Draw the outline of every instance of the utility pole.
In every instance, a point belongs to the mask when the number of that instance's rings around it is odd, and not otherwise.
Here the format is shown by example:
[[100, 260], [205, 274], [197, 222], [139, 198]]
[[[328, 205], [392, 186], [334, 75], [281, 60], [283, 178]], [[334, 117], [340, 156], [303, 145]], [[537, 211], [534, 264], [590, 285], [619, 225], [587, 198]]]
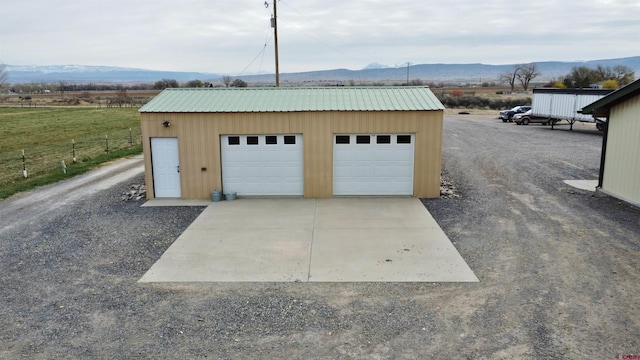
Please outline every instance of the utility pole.
[[274, 29], [275, 54], [275, 77], [276, 87], [279, 87], [280, 83], [279, 78], [279, 69], [278, 46], [278, 42], [277, 19], [277, 0], [273, 0], [273, 10], [274, 10], [272, 22], [272, 26]]
[[407, 62], [407, 77], [406, 86], [409, 86], [409, 72], [410, 62]]

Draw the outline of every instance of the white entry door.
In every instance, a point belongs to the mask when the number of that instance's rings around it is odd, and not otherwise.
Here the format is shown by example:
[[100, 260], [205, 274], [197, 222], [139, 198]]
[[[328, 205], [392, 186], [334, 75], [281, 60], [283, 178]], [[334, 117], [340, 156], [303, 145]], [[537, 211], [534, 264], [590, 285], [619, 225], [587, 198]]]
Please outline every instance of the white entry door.
[[154, 191], [155, 197], [180, 198], [181, 196], [180, 172], [178, 150], [178, 138], [151, 138], [152, 167], [154, 184]]
[[411, 134], [345, 134], [334, 136], [334, 179], [333, 186], [335, 195], [413, 195], [414, 155], [414, 141], [415, 137]]
[[288, 135], [221, 135], [222, 181], [223, 192], [235, 192], [239, 195], [251, 195], [255, 196], [268, 195], [291, 195], [300, 196], [304, 194], [303, 162], [303, 146], [301, 134], [292, 134]]

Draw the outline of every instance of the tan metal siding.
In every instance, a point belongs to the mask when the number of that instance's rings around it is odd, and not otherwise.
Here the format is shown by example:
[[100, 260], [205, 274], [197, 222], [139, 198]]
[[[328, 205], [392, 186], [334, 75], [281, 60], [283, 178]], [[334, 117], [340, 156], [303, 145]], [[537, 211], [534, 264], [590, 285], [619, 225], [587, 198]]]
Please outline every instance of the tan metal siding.
[[[145, 169], [145, 178], [147, 189], [147, 196], [151, 198], [155, 197], [153, 187], [153, 182], [151, 156], [151, 142], [150, 138], [155, 137], [171, 137], [178, 138], [178, 132], [176, 127], [171, 126], [166, 128], [162, 126], [162, 122], [167, 121], [173, 123], [175, 119], [175, 114], [147, 114], [147, 116], [143, 116], [142, 126], [141, 127], [143, 143], [143, 149]], [[182, 158], [180, 158], [180, 162], [182, 162]]]
[[[273, 113], [141, 113], [145, 160], [145, 173], [149, 198], [154, 198], [150, 153], [150, 137], [178, 137], [181, 172], [181, 190], [184, 198], [208, 198], [212, 190], [221, 188], [220, 135], [277, 134], [303, 134], [304, 160], [305, 198], [325, 198], [333, 196], [333, 135], [337, 133], [362, 133], [366, 134], [397, 133], [415, 133], [415, 144], [414, 197], [439, 197], [441, 158], [441, 147], [443, 112], [439, 111], [405, 111], [359, 112], [353, 111]], [[160, 124], [166, 120], [171, 122], [171, 127], [165, 128]]]
[[636, 96], [613, 107], [610, 114], [606, 155], [602, 186], [604, 190], [613, 195], [636, 204], [640, 204], [640, 96]]
[[333, 113], [321, 112], [309, 112], [293, 121], [295, 123], [299, 123], [303, 130], [303, 140], [305, 144], [304, 155], [305, 197], [312, 198], [323, 198], [332, 197], [333, 193], [332, 188], [333, 168], [331, 120]]

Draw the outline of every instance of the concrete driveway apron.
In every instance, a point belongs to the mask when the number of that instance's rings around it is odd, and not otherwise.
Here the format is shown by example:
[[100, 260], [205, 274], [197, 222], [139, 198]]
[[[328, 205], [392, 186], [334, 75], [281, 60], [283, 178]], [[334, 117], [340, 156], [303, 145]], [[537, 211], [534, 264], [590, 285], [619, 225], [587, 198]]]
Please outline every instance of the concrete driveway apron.
[[418, 198], [333, 198], [329, 199], [241, 199], [211, 203], [203, 212], [179, 237], [139, 281], [144, 282], [355, 282], [478, 282], [477, 278]]

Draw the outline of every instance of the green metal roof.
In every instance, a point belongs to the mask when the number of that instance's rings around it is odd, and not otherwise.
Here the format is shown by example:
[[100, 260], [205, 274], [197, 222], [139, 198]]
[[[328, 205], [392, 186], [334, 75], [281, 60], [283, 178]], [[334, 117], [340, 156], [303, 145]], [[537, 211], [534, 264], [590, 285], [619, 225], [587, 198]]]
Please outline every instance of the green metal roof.
[[224, 113], [247, 112], [302, 112], [325, 111], [410, 111], [443, 110], [444, 106], [427, 87], [353, 87], [289, 88], [174, 88], [166, 89], [141, 108], [139, 112], [219, 112]]
[[607, 111], [612, 106], [635, 94], [640, 93], [640, 79], [639, 79], [631, 83], [588, 105], [582, 108], [581, 112], [584, 114], [591, 114], [598, 111]]

